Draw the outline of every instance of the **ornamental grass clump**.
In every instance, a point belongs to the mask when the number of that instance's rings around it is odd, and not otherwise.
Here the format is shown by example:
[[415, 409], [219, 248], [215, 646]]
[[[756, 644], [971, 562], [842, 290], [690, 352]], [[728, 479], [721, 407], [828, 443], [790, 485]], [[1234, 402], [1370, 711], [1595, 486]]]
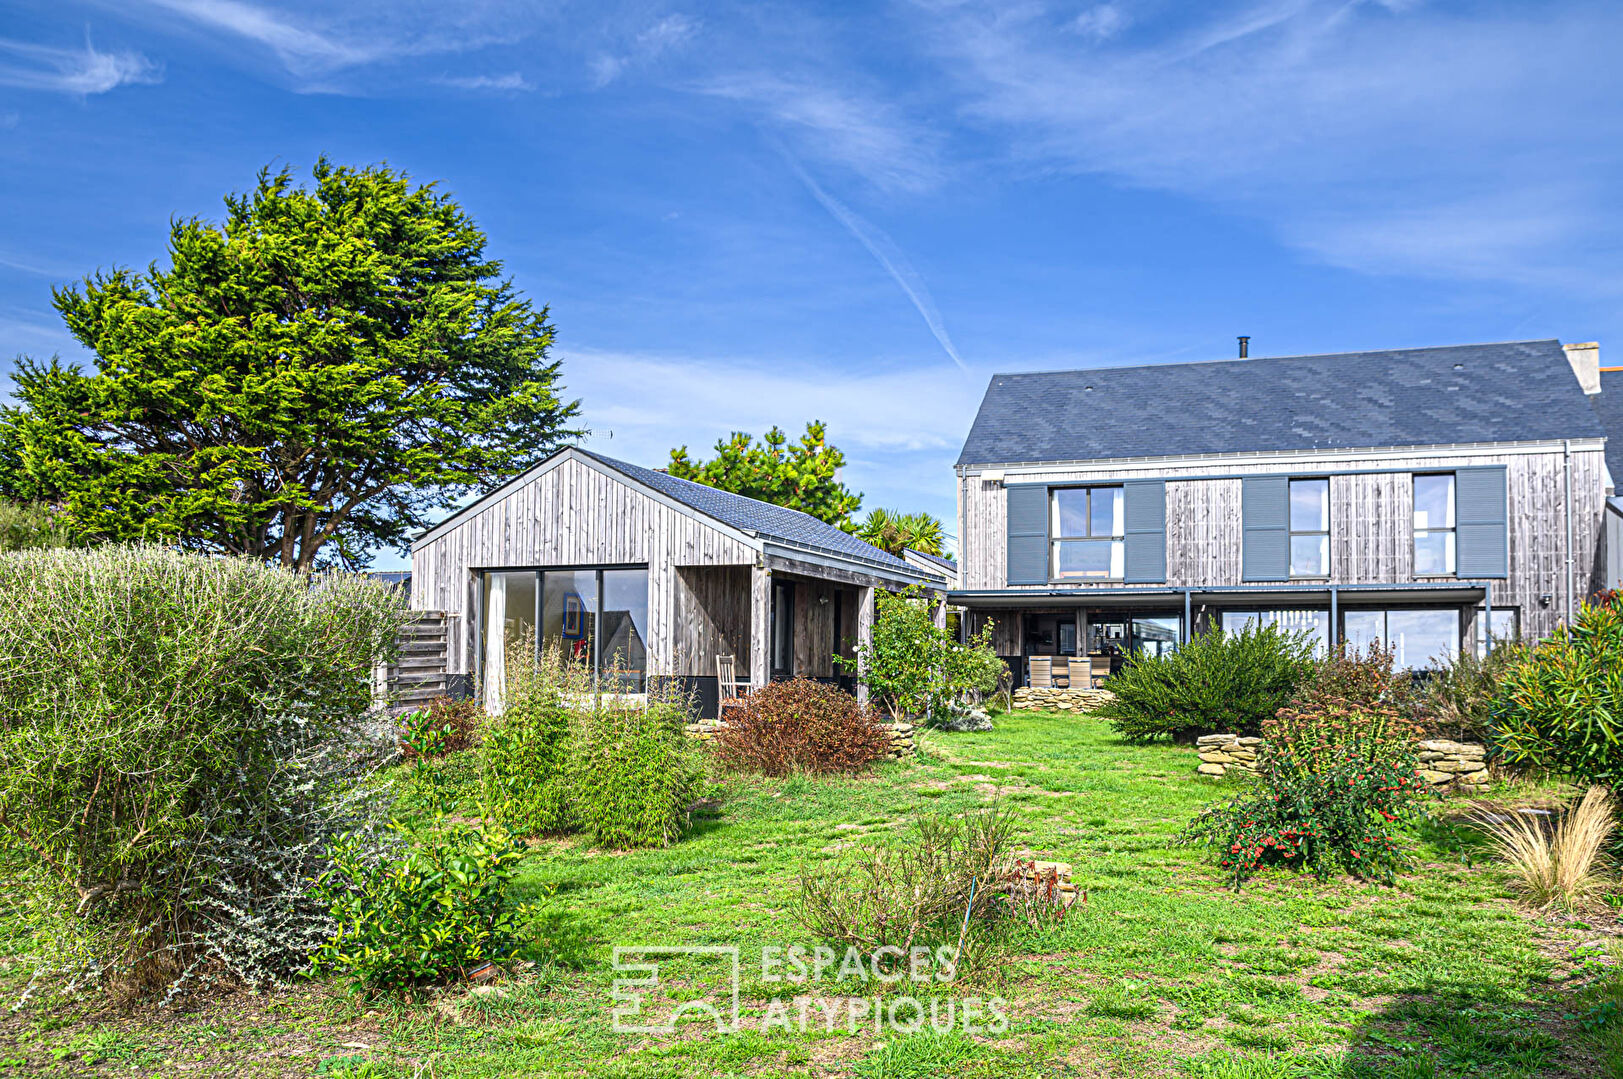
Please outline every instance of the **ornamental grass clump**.
[[534, 632], [526, 632], [508, 653], [505, 702], [500, 715], [487, 718], [483, 736], [482, 796], [485, 814], [522, 836], [534, 836], [567, 830], [574, 822], [570, 801], [571, 710], [567, 701], [591, 701], [590, 670], [581, 665], [566, 663], [557, 649], [551, 649], [536, 661]]
[[257, 988], [278, 984], [302, 969], [330, 929], [328, 911], [310, 885], [329, 865], [328, 845], [346, 832], [368, 849], [381, 809], [354, 780], [371, 745], [362, 721], [371, 706], [373, 665], [389, 657], [408, 612], [383, 585], [349, 574], [313, 577], [242, 559], [211, 558], [148, 545], [84, 550], [40, 549], [0, 557], [0, 814], [0, 845], [23, 870], [13, 881], [33, 909], [48, 967], [74, 986], [96, 978], [127, 994], [185, 987], [203, 978], [225, 977]]
[[686, 697], [650, 692], [644, 705], [601, 694], [571, 702], [569, 791], [571, 811], [579, 826], [601, 846], [618, 849], [668, 846], [676, 842], [687, 823], [689, 808], [697, 797], [704, 773], [694, 743], [683, 730], [693, 717], [693, 702]]
[[1615, 827], [1614, 803], [1606, 787], [1592, 786], [1578, 804], [1567, 808], [1551, 827], [1542, 815], [1490, 804], [1478, 806], [1471, 819], [1490, 837], [1500, 858], [1516, 878], [1518, 889], [1525, 903], [1543, 910], [1558, 906], [1579, 911], [1602, 885], [1603, 850]]
[[1322, 666], [1318, 675], [1290, 705], [1262, 724], [1256, 787], [1241, 795], [1206, 808], [1185, 831], [1185, 839], [1214, 848], [1237, 888], [1259, 869], [1272, 864], [1311, 872], [1323, 881], [1339, 870], [1389, 884], [1408, 863], [1394, 825], [1412, 812], [1415, 794], [1424, 789], [1416, 753], [1421, 728], [1393, 702], [1394, 687], [1402, 683], [1391, 672], [1391, 654], [1376, 649], [1370, 657], [1341, 657]]

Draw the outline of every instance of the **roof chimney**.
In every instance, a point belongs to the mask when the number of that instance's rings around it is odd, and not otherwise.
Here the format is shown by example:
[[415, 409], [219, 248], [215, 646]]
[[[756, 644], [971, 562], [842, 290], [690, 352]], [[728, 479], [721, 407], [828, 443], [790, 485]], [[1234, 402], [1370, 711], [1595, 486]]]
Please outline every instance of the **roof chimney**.
[[1238, 356], [1243, 359], [1248, 357], [1248, 349], [1250, 336], [1242, 335], [1237, 337], [1238, 343]]
[[1562, 344], [1568, 361], [1584, 392], [1589, 395], [1598, 394], [1601, 390], [1598, 342]]

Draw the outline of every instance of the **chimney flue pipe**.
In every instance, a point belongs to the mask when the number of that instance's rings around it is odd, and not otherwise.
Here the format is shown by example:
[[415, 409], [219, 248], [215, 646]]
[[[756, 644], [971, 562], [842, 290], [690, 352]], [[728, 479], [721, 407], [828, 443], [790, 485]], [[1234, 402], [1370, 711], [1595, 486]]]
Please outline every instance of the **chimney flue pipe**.
[[1243, 359], [1248, 357], [1248, 353], [1250, 336], [1242, 335], [1237, 337], [1238, 343], [1238, 356]]

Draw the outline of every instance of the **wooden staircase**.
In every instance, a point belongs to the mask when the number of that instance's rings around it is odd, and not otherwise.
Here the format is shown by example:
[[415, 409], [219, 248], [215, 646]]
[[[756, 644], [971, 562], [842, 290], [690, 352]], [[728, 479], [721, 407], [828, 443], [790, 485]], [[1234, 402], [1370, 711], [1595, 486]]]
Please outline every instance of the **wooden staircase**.
[[388, 665], [384, 674], [390, 711], [404, 713], [423, 707], [436, 698], [450, 695], [451, 683], [448, 667], [451, 616], [439, 611], [424, 611], [412, 622], [401, 629], [399, 636], [399, 655], [395, 663]]

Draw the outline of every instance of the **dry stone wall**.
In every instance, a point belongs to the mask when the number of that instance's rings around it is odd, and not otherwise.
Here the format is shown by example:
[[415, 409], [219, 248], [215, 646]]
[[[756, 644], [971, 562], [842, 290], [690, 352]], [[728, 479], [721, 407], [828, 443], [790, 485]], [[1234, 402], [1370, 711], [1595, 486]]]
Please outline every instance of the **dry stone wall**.
[[1012, 695], [1012, 703], [1015, 710], [1070, 712], [1081, 714], [1092, 712], [1115, 697], [1109, 690], [1086, 688], [1034, 688], [1027, 686], [1015, 690]]
[[[1454, 785], [1462, 787], [1479, 787], [1488, 783], [1490, 778], [1486, 757], [1486, 746], [1439, 739], [1422, 741], [1419, 746], [1420, 776], [1436, 788]], [[1231, 767], [1255, 773], [1257, 752], [1263, 741], [1260, 737], [1221, 733], [1198, 737], [1196, 746], [1200, 762], [1197, 766], [1197, 773], [1215, 777], [1224, 776]]]

